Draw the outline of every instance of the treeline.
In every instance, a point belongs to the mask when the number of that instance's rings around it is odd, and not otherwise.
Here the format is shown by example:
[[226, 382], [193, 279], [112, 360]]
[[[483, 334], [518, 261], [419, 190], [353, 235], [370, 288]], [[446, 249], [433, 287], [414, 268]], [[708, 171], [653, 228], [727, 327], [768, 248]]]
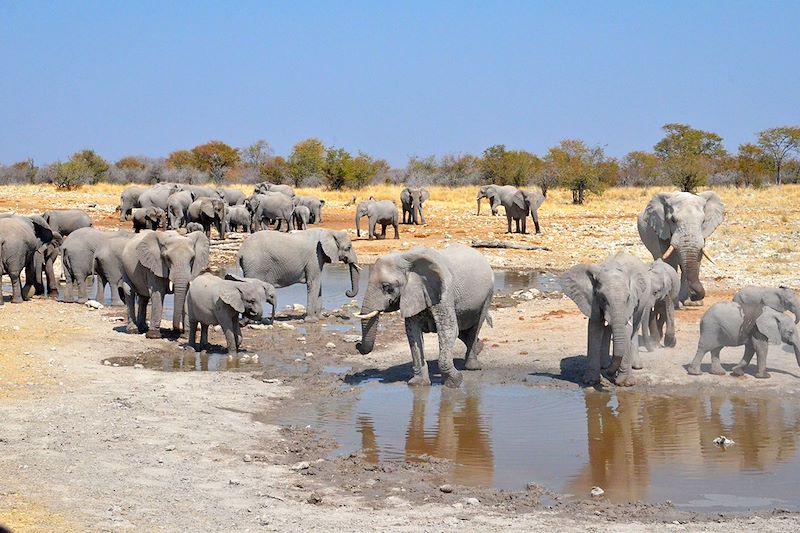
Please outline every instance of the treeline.
[[322, 186], [330, 189], [359, 188], [375, 183], [407, 183], [411, 185], [435, 185], [456, 186], [494, 183], [521, 186], [539, 186], [545, 195], [549, 189], [557, 187], [572, 190], [574, 203], [584, 203], [587, 193], [601, 194], [606, 187], [670, 185], [689, 192], [705, 185], [734, 185], [738, 187], [760, 187], [766, 184], [800, 183], [800, 127], [776, 127], [759, 132], [753, 142], [740, 145], [736, 153], [728, 153], [719, 135], [682, 124], [663, 125], [664, 137], [649, 151], [634, 151], [619, 159], [608, 157], [602, 146], [590, 146], [578, 139], [567, 139], [540, 155], [521, 150], [509, 150], [503, 145], [490, 146], [479, 155], [461, 154], [409, 158], [405, 168], [391, 168], [387, 162], [362, 152], [352, 154], [343, 148], [327, 147], [317, 139], [306, 139], [296, 144], [288, 157], [277, 156], [266, 141], [260, 140], [247, 147], [237, 149], [217, 140], [186, 150], [178, 150], [163, 158], [125, 157], [112, 164], [90, 149], [77, 152], [68, 161], [39, 166], [31, 159], [0, 168], [0, 183], [52, 183], [64, 189], [97, 182], [150, 184], [167, 181], [183, 183], [253, 183], [264, 181], [302, 186]]

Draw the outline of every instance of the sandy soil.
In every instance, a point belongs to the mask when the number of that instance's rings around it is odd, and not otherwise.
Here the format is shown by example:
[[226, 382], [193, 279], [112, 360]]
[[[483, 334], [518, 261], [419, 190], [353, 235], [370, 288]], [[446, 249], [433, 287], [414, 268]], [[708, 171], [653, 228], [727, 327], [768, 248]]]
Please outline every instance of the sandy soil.
[[[410, 465], [374, 465], [361, 454], [327, 461], [331, 440], [301, 428], [280, 429], [274, 422], [278, 414], [346, 391], [341, 377], [322, 372], [324, 365], [351, 365], [352, 374], [404, 378], [410, 357], [398, 317], [385, 318], [376, 349], [368, 358], [357, 354], [351, 342], [284, 313], [272, 330], [245, 329], [245, 347], [275, 361], [266, 371], [251, 363], [229, 372], [160, 372], [141, 367], [153, 360], [171, 360], [178, 366], [194, 355], [183, 349], [184, 340], [152, 340], [121, 332], [122, 308], [97, 310], [38, 298], [24, 304], [0, 306], [0, 521], [17, 531], [192, 530], [200, 524], [211, 530], [460, 530], [581, 531], [597, 528], [614, 531], [727, 531], [733, 528], [781, 531], [800, 527], [798, 514], [779, 512], [749, 516], [684, 514], [667, 505], [613, 505], [600, 501], [563, 502], [539, 486], [515, 493], [460, 487], [446, 494], [438, 490], [438, 473], [447, 466], [439, 461]], [[569, 300], [558, 297], [519, 301], [499, 297], [493, 310], [494, 328], [484, 329], [484, 371], [466, 373], [466, 381], [527, 383], [531, 386], [576, 387], [583, 370], [586, 320]], [[792, 355], [772, 348], [769, 361], [772, 380], [687, 375], [684, 366], [694, 354], [701, 308], [678, 312], [678, 346], [643, 355], [645, 369], [637, 373], [640, 389], [667, 390], [699, 388], [757, 390], [767, 395], [800, 393], [800, 372]], [[444, 205], [430, 208], [429, 225], [398, 241], [357, 242], [357, 250], [364, 261], [383, 251], [419, 243], [441, 246], [460, 229], [470, 207], [465, 202], [462, 214], [445, 222]], [[580, 243], [565, 251], [550, 242], [551, 251], [490, 254], [494, 265], [524, 264], [544, 270], [557, 269], [573, 257], [595, 259], [597, 237], [580, 234]], [[85, 207], [94, 202], [93, 217], [99, 227], [115, 227], [112, 193], [93, 195], [107, 200], [91, 202], [91, 190], [61, 195], [46, 191], [47, 202], [56, 207]], [[744, 267], [707, 280], [710, 292], [706, 305], [730, 297], [731, 283], [750, 272]], [[0, 209], [32, 210], [34, 200], [8, 189], [0, 191]], [[326, 216], [328, 227], [351, 227], [349, 209], [332, 201]], [[539, 243], [561, 239], [542, 209], [544, 235], [513, 237]], [[347, 309], [323, 319], [323, 323], [350, 324]], [[732, 364], [739, 358], [739, 350], [725, 350], [722, 362]], [[502, 226], [501, 220], [475, 216], [480, 225]], [[611, 239], [615, 245], [633, 237], [627, 229]], [[315, 354], [299, 366], [294, 359], [297, 352]], [[435, 353], [435, 337], [429, 338], [425, 351]], [[221, 333], [212, 333], [211, 343], [223, 345]], [[228, 261], [216, 245], [216, 262]], [[479, 499], [477, 506], [466, 503], [468, 496]], [[292, 327], [307, 327], [302, 338]], [[592, 215], [578, 223], [592, 226]], [[618, 225], [631, 225], [629, 214]], [[291, 468], [308, 461], [308, 468]]]

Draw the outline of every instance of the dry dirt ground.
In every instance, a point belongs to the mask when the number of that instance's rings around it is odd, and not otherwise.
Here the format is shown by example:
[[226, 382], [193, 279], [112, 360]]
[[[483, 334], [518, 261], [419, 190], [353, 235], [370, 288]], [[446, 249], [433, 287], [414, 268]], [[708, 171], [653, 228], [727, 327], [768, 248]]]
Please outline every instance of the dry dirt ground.
[[[400, 320], [387, 316], [375, 351], [367, 357], [358, 355], [350, 341], [284, 312], [273, 329], [245, 329], [245, 347], [275, 361], [267, 369], [248, 363], [230, 372], [161, 372], [148, 369], [153, 360], [182, 364], [195, 355], [183, 349], [184, 339], [149, 340], [120, 332], [122, 308], [93, 309], [39, 298], [23, 304], [0, 306], [0, 522], [16, 531], [193, 530], [255, 531], [260, 530], [494, 530], [727, 531], [734, 529], [781, 531], [800, 528], [800, 518], [794, 513], [711, 516], [676, 511], [670, 505], [612, 504], [601, 501], [563, 502], [539, 486], [518, 493], [459, 487], [446, 494], [437, 489], [446, 462], [375, 465], [360, 454], [329, 461], [330, 440], [301, 428], [281, 428], [274, 423], [277, 414], [341, 394], [354, 394], [341, 382], [347, 378], [322, 372], [324, 366], [350, 366], [354, 375], [384, 374], [391, 368], [402, 378], [409, 358]], [[567, 205], [565, 195], [553, 193], [540, 211], [543, 235], [505, 237], [505, 219], [474, 215], [473, 190], [434, 190], [425, 227], [401, 228], [402, 240], [356, 241], [356, 249], [365, 264], [386, 251], [421, 244], [442, 248], [447, 242], [497, 238], [528, 242], [551, 251], [501, 251], [487, 254], [494, 266], [559, 271], [579, 261], [595, 261], [620, 248], [646, 257], [635, 231], [635, 216], [654, 191], [613, 191], [583, 207]], [[519, 301], [501, 296], [493, 309], [494, 328], [484, 328], [484, 371], [467, 373], [466, 380], [573, 388], [582, 373], [586, 320], [570, 301], [558, 297]], [[763, 191], [720, 191], [729, 208], [727, 221], [710, 240], [709, 251], [718, 263], [702, 267], [709, 303], [729, 298], [733, 289], [746, 282], [799, 284], [796, 275], [799, 187]], [[683, 365], [693, 356], [701, 308], [678, 312], [678, 347], [644, 354], [638, 388], [668, 391], [687, 388], [744, 389], [783, 395], [800, 393], [800, 371], [792, 357], [773, 348], [769, 362], [772, 380], [687, 375]], [[112, 213], [120, 188], [96, 187], [62, 194], [45, 187], [0, 187], [0, 211], [37, 212], [49, 208], [87, 208], [99, 228], [121, 227]], [[338, 192], [327, 198], [325, 227], [352, 228], [350, 198]], [[350, 308], [323, 319], [323, 323], [348, 324]], [[217, 243], [213, 255], [219, 265], [231, 258]], [[298, 371], [294, 353], [312, 352]], [[732, 364], [740, 352], [723, 351], [723, 362]], [[373, 191], [388, 197], [400, 190], [383, 187]], [[435, 337], [430, 337], [427, 351], [435, 354]], [[466, 497], [478, 497], [479, 505], [464, 504]], [[220, 333], [212, 333], [212, 343], [222, 344]], [[309, 462], [308, 468], [292, 469], [298, 462]], [[307, 327], [302, 338], [292, 327]]]

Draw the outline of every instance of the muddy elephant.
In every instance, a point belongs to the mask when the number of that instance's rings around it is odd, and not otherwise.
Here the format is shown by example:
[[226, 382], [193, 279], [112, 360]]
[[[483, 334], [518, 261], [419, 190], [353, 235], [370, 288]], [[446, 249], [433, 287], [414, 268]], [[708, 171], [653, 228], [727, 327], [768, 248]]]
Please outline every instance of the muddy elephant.
[[[171, 284], [174, 294], [173, 330], [180, 333], [183, 329], [184, 305], [190, 281], [199, 275], [208, 264], [210, 244], [208, 238], [203, 233], [193, 233], [183, 237], [174, 231], [157, 232], [153, 231], [146, 231], [132, 237], [123, 249], [123, 288], [128, 311], [128, 333], [146, 332], [147, 338], [161, 338], [160, 327], [162, 315], [163, 300]], [[149, 330], [146, 321], [146, 309], [149, 301], [151, 305], [150, 324]], [[138, 314], [135, 306], [138, 299]]]
[[201, 328], [200, 345], [204, 346], [208, 344], [208, 326], [220, 325], [225, 336], [229, 355], [237, 355], [242, 339], [239, 318], [240, 314], [249, 319], [260, 321], [263, 319], [263, 306], [267, 303], [271, 304], [273, 321], [275, 313], [275, 290], [273, 286], [260, 280], [239, 277], [228, 274], [224, 279], [209, 273], [196, 277], [190, 285], [187, 297], [188, 344], [197, 350], [196, 333], [198, 323]]
[[111, 297], [111, 306], [118, 306], [125, 305], [125, 297], [123, 287], [124, 270], [122, 257], [124, 249], [133, 234], [125, 232], [117, 232], [117, 235], [112, 236], [104, 241], [95, 254], [95, 272], [98, 282], [97, 301], [103, 303], [103, 290], [105, 285], [109, 285]]
[[[574, 301], [583, 314], [588, 317], [587, 367], [583, 379], [585, 385], [599, 384], [601, 369], [605, 368], [609, 379], [622, 386], [634, 385], [631, 368], [642, 368], [633, 335], [638, 332], [645, 309], [651, 300], [648, 268], [641, 260], [627, 253], [621, 252], [596, 265], [581, 264], [571, 268], [560, 277], [563, 292]], [[613, 339], [613, 360], [610, 356], [610, 345]]]
[[132, 209], [136, 208], [141, 206], [139, 202], [139, 197], [147, 189], [140, 187], [134, 187], [127, 187], [120, 195], [120, 203], [117, 209], [120, 211], [120, 221], [128, 221], [130, 218]]
[[310, 210], [304, 205], [296, 205], [293, 210], [292, 216], [292, 220], [294, 228], [298, 230], [307, 230], [311, 215]]
[[226, 231], [236, 231], [240, 230], [246, 233], [251, 233], [251, 215], [246, 206], [242, 205], [237, 205], [228, 207], [226, 215]]
[[92, 226], [92, 221], [88, 214], [81, 210], [75, 209], [70, 210], [57, 210], [45, 212], [42, 217], [48, 224], [54, 233], [59, 233], [62, 237], [66, 237], [71, 233], [79, 229]]
[[218, 234], [218, 239], [225, 240], [225, 221], [227, 210], [227, 204], [219, 198], [203, 197], [194, 201], [187, 210], [187, 220], [190, 222], [195, 222], [199, 223], [203, 226], [206, 237], [210, 238], [210, 232], [213, 224]]
[[294, 196], [293, 202], [295, 206], [302, 205], [309, 209], [310, 213], [309, 224], [318, 224], [323, 222], [322, 213], [322, 209], [325, 205], [325, 201], [316, 197], [304, 196]]
[[168, 225], [167, 229], [171, 229], [176, 230], [181, 227], [184, 227], [188, 221], [187, 218], [187, 213], [189, 206], [197, 199], [192, 191], [184, 190], [175, 193], [169, 196], [167, 212], [168, 220]]
[[290, 198], [294, 198], [295, 194], [294, 190], [289, 185], [281, 184], [274, 184], [267, 182], [263, 182], [256, 185], [254, 190], [254, 194], [264, 194], [269, 192], [273, 192], [282, 194]]
[[381, 224], [381, 238], [386, 238], [386, 227], [390, 225], [394, 228], [394, 238], [399, 240], [398, 212], [397, 208], [393, 201], [389, 200], [378, 201], [374, 200], [366, 200], [357, 205], [355, 217], [355, 224], [357, 232], [357, 236], [360, 237], [360, 221], [364, 216], [368, 216], [368, 238], [371, 240], [377, 238], [375, 230], [377, 225]]
[[291, 198], [281, 193], [272, 192], [264, 194], [255, 194], [246, 200], [245, 204], [251, 213], [252, 223], [252, 231], [258, 231], [268, 226], [272, 221], [278, 221], [278, 225], [275, 229], [280, 229], [285, 225], [287, 232], [293, 229], [293, 224], [292, 215], [294, 208]]
[[662, 193], [656, 194], [638, 217], [637, 226], [642, 241], [655, 259], [661, 258], [681, 273], [681, 288], [678, 301], [685, 304], [689, 298], [693, 302], [703, 302], [705, 291], [700, 279], [700, 266], [703, 256], [709, 258], [705, 250], [706, 240], [724, 220], [725, 208], [718, 195], [709, 191], [698, 194], [684, 192]]
[[430, 378], [423, 347], [423, 333], [437, 333], [439, 342], [439, 367], [446, 387], [459, 387], [463, 377], [453, 364], [453, 349], [457, 338], [466, 345], [465, 366], [467, 370], [478, 370], [481, 366], [478, 357], [481, 347], [478, 336], [485, 321], [491, 322], [488, 313], [494, 291], [494, 276], [488, 262], [479, 252], [457, 243], [439, 251], [420, 246], [403, 253], [391, 253], [382, 257], [371, 267], [367, 290], [363, 300], [361, 312], [355, 315], [362, 320], [362, 340], [356, 346], [360, 354], [369, 354], [373, 349], [381, 313], [399, 310], [405, 322], [405, 327], [412, 358], [413, 374], [408, 385], [430, 385]]
[[[83, 303], [87, 301], [88, 295], [87, 279], [91, 278], [95, 272], [96, 254], [109, 239], [122, 237], [130, 238], [133, 233], [125, 231], [103, 231], [93, 228], [81, 228], [65, 238], [61, 246], [62, 268], [66, 282], [63, 301]], [[97, 288], [95, 299], [101, 303], [104, 298], [104, 283], [102, 279], [98, 279]], [[113, 291], [117, 287], [112, 287], [112, 299], [116, 297], [116, 303], [121, 304], [120, 298]]]
[[720, 362], [720, 353], [723, 347], [745, 346], [744, 356], [731, 373], [736, 376], [741, 376], [755, 354], [757, 358], [757, 378], [769, 378], [766, 368], [766, 360], [768, 352], [768, 345], [786, 343], [793, 347], [798, 364], [800, 366], [800, 337], [792, 319], [786, 315], [768, 307], [757, 304], [742, 304], [735, 302], [720, 302], [710, 307], [701, 320], [700, 325], [700, 337], [696, 354], [688, 369], [690, 375], [699, 375], [701, 371], [700, 365], [706, 353], [711, 352], [711, 374], [724, 375], [725, 371]]
[[133, 209], [131, 217], [134, 231], [137, 233], [144, 229], [156, 230], [160, 227], [165, 228], [167, 225], [167, 214], [163, 209], [156, 207], [144, 207]]
[[734, 295], [733, 301], [742, 304], [750, 304], [763, 305], [782, 313], [787, 311], [791, 313], [795, 316], [795, 323], [800, 323], [800, 300], [791, 288], [783, 286], [777, 288], [750, 286], [746, 286]]
[[166, 212], [168, 208], [168, 200], [171, 195], [182, 190], [180, 185], [173, 183], [160, 183], [146, 190], [139, 195], [139, 208], [158, 207]]
[[238, 253], [238, 264], [244, 277], [260, 279], [278, 288], [300, 283], [307, 284], [306, 319], [315, 320], [321, 315], [321, 274], [325, 264], [342, 262], [350, 266], [351, 289], [346, 291], [346, 295], [351, 298], [358, 294], [359, 270], [358, 259], [346, 232], [322, 229], [312, 229], [300, 232], [284, 233], [261, 231], [249, 235], [242, 244]]
[[649, 302], [646, 303], [641, 323], [643, 343], [647, 351], [654, 351], [653, 343], [658, 344], [663, 337], [665, 347], [672, 347], [676, 346], [675, 331], [675, 315], [674, 311], [680, 287], [680, 277], [675, 270], [660, 259], [658, 259], [648, 266], [648, 274], [650, 283]]
[[[12, 303], [19, 303], [30, 297], [31, 290], [38, 294], [44, 293], [42, 282], [42, 270], [48, 257], [56, 257], [58, 248], [62, 242], [61, 235], [52, 231], [47, 223], [41, 216], [35, 215], [25, 217], [14, 215], [0, 217], [0, 278], [4, 273], [10, 277], [12, 289]], [[51, 293], [56, 290], [55, 281], [51, 262], [47, 273], [48, 287]], [[26, 278], [25, 286], [21, 286], [21, 274], [24, 269]], [[0, 305], [3, 305], [2, 285], [0, 285]]]
[[402, 209], [402, 224], [418, 224], [425, 225], [425, 220], [423, 210], [423, 203], [429, 199], [430, 195], [429, 191], [424, 188], [412, 188], [406, 187], [401, 191], [400, 198]]
[[223, 188], [219, 188], [214, 190], [218, 197], [227, 203], [228, 206], [239, 206], [243, 205], [246, 198], [246, 195], [241, 191], [237, 189]]

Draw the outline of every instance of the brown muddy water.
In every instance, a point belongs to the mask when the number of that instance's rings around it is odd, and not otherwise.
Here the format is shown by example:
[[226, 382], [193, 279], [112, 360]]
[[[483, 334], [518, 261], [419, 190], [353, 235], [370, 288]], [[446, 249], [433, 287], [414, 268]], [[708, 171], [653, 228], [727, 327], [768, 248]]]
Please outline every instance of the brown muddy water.
[[[358, 397], [332, 398], [279, 422], [286, 425], [308, 425], [333, 437], [340, 444], [333, 457], [361, 451], [369, 461], [418, 461], [426, 455], [453, 461], [447, 475], [451, 483], [520, 491], [530, 482], [577, 499], [589, 498], [591, 487], [601, 486], [608, 501], [619, 503], [638, 501], [654, 503], [672, 502], [678, 509], [706, 511], [736, 511], [776, 508], [800, 510], [798, 440], [800, 436], [800, 403], [777, 397], [757, 398], [726, 393], [671, 396], [632, 392], [609, 393], [592, 390], [566, 390], [518, 385], [486, 385], [454, 390], [438, 387], [411, 388], [403, 384], [370, 383], [361, 384]], [[712, 441], [723, 434], [736, 443], [723, 449]]]

